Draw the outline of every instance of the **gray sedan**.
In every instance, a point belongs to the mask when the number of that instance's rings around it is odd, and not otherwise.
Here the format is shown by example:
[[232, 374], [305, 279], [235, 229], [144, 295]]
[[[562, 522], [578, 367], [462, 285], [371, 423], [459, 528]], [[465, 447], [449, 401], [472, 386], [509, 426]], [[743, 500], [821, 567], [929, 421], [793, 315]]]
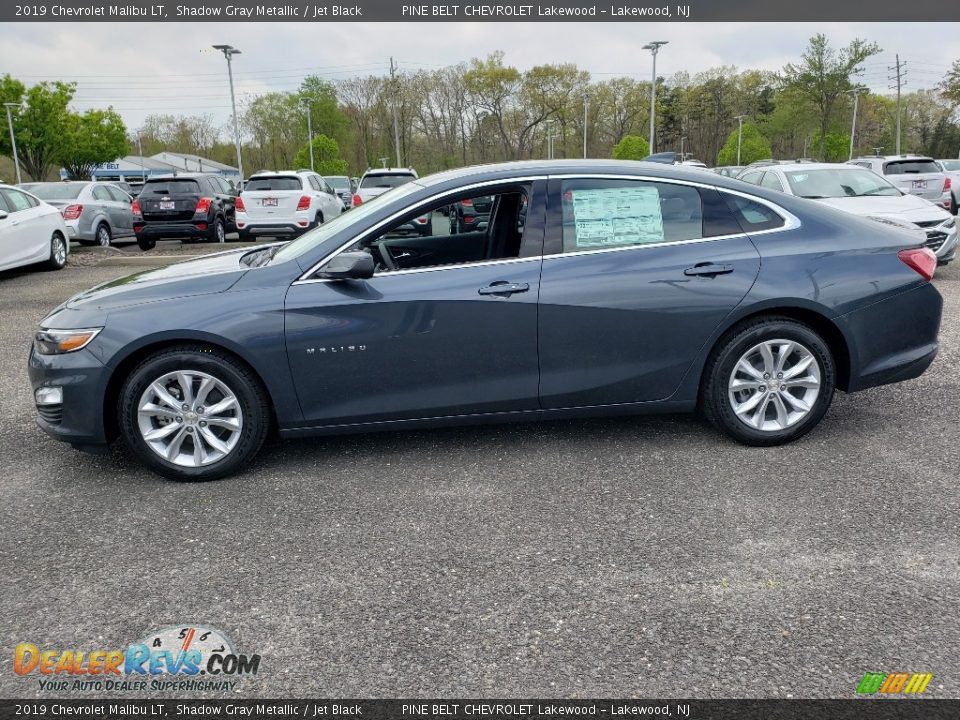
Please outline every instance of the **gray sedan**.
[[131, 208], [133, 197], [111, 183], [75, 181], [69, 182], [36, 183], [29, 186], [30, 192], [60, 210], [72, 240], [77, 240], [82, 244], [108, 246], [120, 239], [135, 241]]

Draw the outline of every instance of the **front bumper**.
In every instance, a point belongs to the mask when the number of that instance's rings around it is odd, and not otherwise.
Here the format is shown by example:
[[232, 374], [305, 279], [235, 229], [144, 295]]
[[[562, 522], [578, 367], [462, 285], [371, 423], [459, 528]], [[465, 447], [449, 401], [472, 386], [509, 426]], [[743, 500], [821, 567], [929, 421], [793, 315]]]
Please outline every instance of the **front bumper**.
[[42, 414], [38, 414], [37, 425], [52, 437], [83, 449], [89, 449], [94, 446], [105, 446], [108, 442], [105, 430], [103, 401], [110, 370], [104, 365], [86, 348], [75, 352], [58, 355], [38, 355], [31, 346], [28, 362], [28, 373], [34, 394], [39, 387], [63, 387], [63, 403], [59, 407], [45, 406]]

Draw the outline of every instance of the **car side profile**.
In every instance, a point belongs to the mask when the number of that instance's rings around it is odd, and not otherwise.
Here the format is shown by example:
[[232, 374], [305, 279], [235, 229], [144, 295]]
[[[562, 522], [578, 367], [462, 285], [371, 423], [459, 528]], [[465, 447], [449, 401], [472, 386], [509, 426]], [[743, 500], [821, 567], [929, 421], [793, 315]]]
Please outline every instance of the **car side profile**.
[[[643, 162], [568, 160], [510, 163], [450, 171], [405, 183], [288, 243], [234, 250], [114, 280], [72, 297], [42, 320], [27, 362], [41, 429], [81, 450], [99, 451], [118, 438], [149, 468], [171, 479], [198, 480], [226, 476], [249, 464], [272, 427], [283, 438], [464, 424], [700, 410], [716, 427], [742, 443], [766, 447], [796, 440], [820, 423], [837, 389], [848, 392], [918, 377], [936, 356], [942, 299], [930, 281], [937, 260], [917, 235], [815, 203], [693, 169]], [[412, 219], [451, 204], [482, 197], [493, 198], [487, 227], [481, 232], [420, 237], [402, 230]]]
[[67, 227], [70, 240], [75, 240], [84, 245], [110, 246], [115, 241], [135, 241], [133, 226], [132, 197], [115, 184], [102, 182], [73, 181], [69, 182], [48, 182], [31, 184], [30, 190], [32, 194], [59, 209]]
[[69, 233], [59, 210], [22, 189], [0, 183], [0, 271], [32, 265], [37, 265], [49, 270], [59, 270], [66, 266], [69, 255]]

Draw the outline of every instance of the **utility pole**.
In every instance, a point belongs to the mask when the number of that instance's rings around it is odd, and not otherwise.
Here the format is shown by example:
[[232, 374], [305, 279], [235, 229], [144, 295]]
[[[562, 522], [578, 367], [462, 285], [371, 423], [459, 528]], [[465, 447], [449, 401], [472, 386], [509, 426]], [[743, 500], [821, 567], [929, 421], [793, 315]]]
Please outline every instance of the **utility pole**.
[[738, 132], [737, 155], [737, 166], [741, 166], [741, 157], [742, 135], [743, 120], [748, 116], [742, 114], [734, 117], [738, 122]]
[[306, 110], [308, 129], [308, 141], [310, 165], [311, 172], [315, 172], [314, 153], [312, 127], [312, 98], [301, 98], [299, 105]]
[[895, 85], [889, 85], [890, 90], [896, 88], [896, 133], [895, 154], [901, 155], [901, 87], [907, 83], [902, 79], [906, 74], [906, 61], [900, 63], [899, 54], [895, 55], [896, 63], [892, 68], [888, 66], [888, 70], [895, 71], [895, 76], [888, 77], [890, 81], [895, 83]]
[[138, 151], [140, 159], [141, 171], [141, 183], [145, 183], [145, 167], [143, 164], [143, 151], [142, 146], [141, 135], [139, 130], [136, 135]]
[[589, 94], [584, 94], [584, 110], [583, 133], [583, 158], [587, 159], [587, 137], [588, 115]]
[[642, 49], [650, 50], [652, 55], [652, 77], [651, 86], [650, 121], [649, 152], [651, 155], [655, 153], [655, 127], [656, 105], [656, 57], [661, 46], [668, 44], [668, 41], [653, 41], [642, 47]]
[[394, 133], [396, 161], [398, 167], [402, 167], [400, 148], [399, 130], [397, 112], [397, 100], [398, 92], [397, 83], [395, 75], [396, 68], [392, 56], [390, 59], [390, 70], [391, 84], [393, 95], [393, 101], [392, 105]]
[[847, 91], [849, 93], [853, 95], [853, 109], [851, 133], [848, 160], [852, 160], [854, 148], [857, 116], [858, 104], [858, 98], [860, 93], [865, 91], [865, 87], [859, 86]]
[[224, 55], [227, 62], [233, 117], [234, 135], [239, 174], [240, 178], [239, 187], [243, 188], [244, 176], [241, 151], [241, 144], [238, 117], [236, 107], [233, 77], [232, 72], [232, 55], [241, 54], [241, 51], [229, 45], [214, 45], [213, 48], [221, 51]]
[[13, 108], [18, 108], [22, 107], [22, 103], [15, 103], [9, 102], [4, 104], [6, 112], [14, 162], [15, 166], [16, 180], [18, 185], [22, 183], [21, 172], [12, 120], [12, 112]]

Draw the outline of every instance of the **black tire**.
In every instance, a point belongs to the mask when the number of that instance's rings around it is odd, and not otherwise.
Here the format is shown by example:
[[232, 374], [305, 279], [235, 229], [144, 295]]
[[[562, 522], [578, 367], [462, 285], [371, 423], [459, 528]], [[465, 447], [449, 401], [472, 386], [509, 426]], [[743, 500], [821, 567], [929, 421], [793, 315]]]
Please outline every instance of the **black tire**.
[[[705, 416], [715, 427], [741, 443], [756, 446], [773, 446], [791, 442], [803, 436], [817, 425], [830, 406], [836, 385], [836, 368], [834, 359], [827, 343], [810, 327], [792, 319], [779, 316], [769, 316], [748, 321], [731, 329], [717, 343], [706, 364], [701, 388], [700, 405]], [[819, 394], [807, 414], [788, 427], [776, 430], [761, 430], [749, 426], [737, 416], [731, 404], [728, 384], [736, 365], [745, 354], [760, 343], [778, 339], [794, 341], [810, 352], [818, 365], [820, 376]]]
[[67, 265], [68, 246], [64, 237], [57, 231], [52, 235], [50, 245], [50, 254], [49, 258], [44, 264], [44, 268], [48, 270], [54, 271], [63, 269]]
[[[260, 449], [269, 431], [271, 414], [268, 396], [260, 381], [247, 366], [228, 353], [200, 345], [182, 345], [163, 350], [148, 358], [135, 368], [123, 385], [118, 399], [118, 415], [121, 435], [126, 445], [137, 458], [152, 471], [169, 479], [181, 481], [201, 481], [214, 480], [230, 475], [250, 462]], [[213, 463], [199, 467], [180, 466], [160, 457], [145, 441], [138, 426], [138, 408], [141, 397], [149, 385], [164, 375], [178, 370], [195, 371], [207, 373], [225, 384], [239, 401], [243, 423], [237, 443], [230, 453]]]
[[312, 227], [317, 227], [323, 224], [325, 221], [324, 217], [322, 213], [318, 211], [317, 215], [316, 215], [314, 223]]
[[454, 213], [451, 213], [450, 217], [449, 228], [449, 235], [459, 234], [459, 221]]
[[207, 239], [211, 242], [222, 244], [226, 242], [226, 227], [223, 218], [218, 216], [210, 227], [208, 237]]
[[243, 230], [238, 231], [239, 242], [252, 242], [252, 234], [248, 231]]
[[148, 251], [154, 249], [156, 245], [156, 240], [149, 238], [143, 238], [137, 237], [137, 243], [139, 247], [142, 251]]
[[952, 196], [951, 201], [951, 206], [950, 211], [952, 215], [958, 215], [958, 204], [956, 198]]
[[95, 244], [102, 247], [109, 247], [112, 243], [112, 234], [109, 225], [102, 221], [98, 226], [95, 233]]

